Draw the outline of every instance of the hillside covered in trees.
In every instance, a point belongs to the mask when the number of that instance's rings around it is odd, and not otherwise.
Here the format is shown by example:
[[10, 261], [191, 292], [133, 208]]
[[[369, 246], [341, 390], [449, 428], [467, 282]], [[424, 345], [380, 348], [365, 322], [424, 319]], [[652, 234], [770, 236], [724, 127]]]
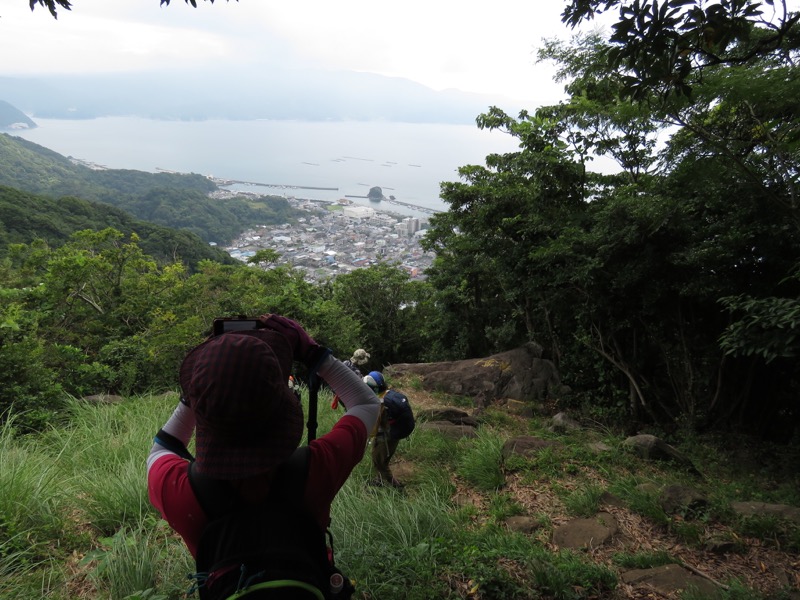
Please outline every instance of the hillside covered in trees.
[[0, 130], [14, 126], [22, 126], [30, 128], [37, 127], [36, 123], [21, 111], [4, 100], [0, 100]]
[[12, 188], [0, 186], [0, 256], [7, 256], [15, 244], [25, 244], [37, 240], [55, 248], [65, 243], [73, 233], [83, 230], [99, 230], [112, 227], [127, 235], [135, 234], [139, 237], [142, 249], [156, 260], [163, 263], [178, 259], [185, 263], [189, 269], [194, 269], [201, 260], [212, 260], [226, 264], [236, 264], [235, 260], [224, 250], [210, 245], [188, 230], [176, 229], [133, 218], [130, 214], [109, 204], [94, 202], [71, 196], [55, 199], [28, 193]]
[[191, 232], [207, 242], [228, 243], [243, 230], [255, 223], [265, 224], [285, 222], [293, 217], [293, 212], [286, 199], [276, 196], [267, 196], [252, 200], [236, 197], [222, 201], [209, 198], [208, 193], [217, 189], [216, 183], [199, 174], [151, 173], [133, 170], [111, 169], [92, 169], [74, 162], [58, 153], [18, 137], [1, 134], [0, 139], [0, 184], [36, 194], [56, 198], [68, 196], [110, 204], [129, 213], [139, 220]]

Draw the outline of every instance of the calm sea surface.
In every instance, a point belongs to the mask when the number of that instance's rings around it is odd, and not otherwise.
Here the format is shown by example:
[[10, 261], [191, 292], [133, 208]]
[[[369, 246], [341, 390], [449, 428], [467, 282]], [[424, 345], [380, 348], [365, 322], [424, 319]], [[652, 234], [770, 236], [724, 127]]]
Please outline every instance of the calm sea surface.
[[[518, 147], [511, 136], [497, 132], [480, 131], [477, 126], [364, 122], [234, 121], [167, 121], [121, 117], [89, 120], [58, 120], [36, 119], [39, 128], [12, 133], [62, 154], [113, 168], [154, 172], [159, 169], [216, 176], [221, 178], [276, 185], [336, 188], [332, 190], [296, 190], [264, 187], [236, 186], [254, 192], [330, 200], [348, 196], [365, 196], [371, 186], [381, 186], [385, 197], [394, 196], [399, 201], [436, 210], [446, 210], [447, 206], [439, 199], [439, 182], [458, 181], [457, 167], [469, 164], [483, 164], [487, 154], [515, 151]], [[407, 214], [417, 214], [412, 210], [382, 204], [381, 208]], [[354, 201], [369, 205], [367, 199]]]

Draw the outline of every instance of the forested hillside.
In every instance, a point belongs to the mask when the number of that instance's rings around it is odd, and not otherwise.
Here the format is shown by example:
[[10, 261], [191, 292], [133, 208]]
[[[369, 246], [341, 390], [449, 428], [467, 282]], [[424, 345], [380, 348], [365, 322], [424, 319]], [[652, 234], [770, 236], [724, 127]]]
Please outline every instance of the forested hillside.
[[0, 257], [8, 257], [10, 244], [27, 244], [40, 239], [53, 248], [63, 245], [73, 233], [84, 229], [101, 230], [111, 226], [127, 235], [137, 234], [141, 241], [141, 248], [159, 262], [166, 263], [177, 259], [185, 262], [191, 270], [195, 269], [200, 261], [206, 259], [228, 264], [236, 263], [235, 259], [222, 249], [210, 246], [192, 232], [158, 225], [133, 218], [129, 213], [110, 205], [70, 196], [57, 199], [28, 193], [0, 185]]
[[[746, 15], [724, 3], [712, 5], [707, 14], [693, 2], [568, 2], [564, 18], [574, 24], [623, 5], [610, 40], [598, 34], [545, 44], [538, 58], [554, 62], [569, 99], [514, 116], [494, 108], [477, 119], [481, 128], [505, 131], [519, 140], [519, 152], [487, 157], [486, 164], [460, 168], [462, 182], [444, 183], [442, 196], [451, 210], [433, 216], [425, 244], [438, 255], [428, 277], [440, 297], [441, 335], [468, 356], [484, 356], [493, 344], [537, 340], [573, 386], [585, 392], [586, 407], [598, 413], [616, 413], [632, 431], [654, 423], [670, 432], [715, 428], [745, 429], [789, 441], [800, 439], [800, 368], [800, 205], [798, 191], [800, 167], [800, 79], [797, 72], [799, 14], [748, 2]], [[591, 171], [593, 156], [613, 157], [620, 171], [612, 176]], [[706, 25], [712, 15], [716, 41], [709, 46]], [[768, 28], [759, 20], [762, 9], [773, 20]]]
[[184, 229], [197, 235], [206, 242], [228, 243], [242, 231], [256, 223], [264, 224], [285, 222], [293, 217], [293, 211], [284, 198], [270, 195], [254, 202], [240, 197], [222, 200], [210, 199], [208, 193], [218, 188], [208, 178], [195, 174], [153, 173], [131, 170], [109, 169], [90, 169], [48, 149], [23, 139], [3, 134], [0, 138], [0, 184], [36, 194], [57, 198], [69, 196], [110, 204], [124, 210], [138, 219], [173, 228]]

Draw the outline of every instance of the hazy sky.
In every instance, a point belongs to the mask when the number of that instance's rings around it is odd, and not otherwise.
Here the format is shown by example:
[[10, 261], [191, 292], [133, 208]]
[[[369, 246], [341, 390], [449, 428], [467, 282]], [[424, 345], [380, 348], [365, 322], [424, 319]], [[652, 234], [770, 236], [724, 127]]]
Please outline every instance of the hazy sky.
[[28, 0], [0, 0], [0, 75], [138, 70], [170, 66], [195, 68], [216, 63], [258, 66], [268, 64], [363, 71], [410, 79], [437, 90], [451, 88], [506, 97], [535, 105], [554, 102], [561, 96], [562, 85], [552, 82], [552, 65], [536, 64], [535, 53], [544, 37], [569, 37], [572, 33], [559, 19], [564, 3], [554, 0], [495, 0], [488, 2], [453, 0], [406, 0], [390, 2], [371, 0], [253, 0], [201, 2], [196, 10], [181, 0], [173, 0], [170, 6], [160, 7], [159, 0], [74, 0], [73, 11], [61, 11], [56, 21], [43, 6], [31, 11]]

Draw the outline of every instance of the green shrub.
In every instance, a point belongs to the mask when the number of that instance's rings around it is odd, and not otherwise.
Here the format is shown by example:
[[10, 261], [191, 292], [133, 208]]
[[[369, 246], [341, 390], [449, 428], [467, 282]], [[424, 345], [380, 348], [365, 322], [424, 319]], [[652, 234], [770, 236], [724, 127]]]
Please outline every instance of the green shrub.
[[89, 359], [81, 349], [67, 345], [53, 344], [47, 348], [47, 364], [59, 373], [61, 384], [66, 393], [78, 397], [107, 392], [112, 389], [116, 376], [114, 370], [109, 366]]
[[33, 311], [26, 311], [21, 304], [4, 302], [18, 296], [21, 292], [0, 288], [0, 421], [14, 416], [16, 428], [25, 431], [42, 431], [61, 408], [64, 396], [62, 387], [58, 380], [58, 373], [47, 366], [44, 358], [45, 342], [37, 334], [38, 325]]

